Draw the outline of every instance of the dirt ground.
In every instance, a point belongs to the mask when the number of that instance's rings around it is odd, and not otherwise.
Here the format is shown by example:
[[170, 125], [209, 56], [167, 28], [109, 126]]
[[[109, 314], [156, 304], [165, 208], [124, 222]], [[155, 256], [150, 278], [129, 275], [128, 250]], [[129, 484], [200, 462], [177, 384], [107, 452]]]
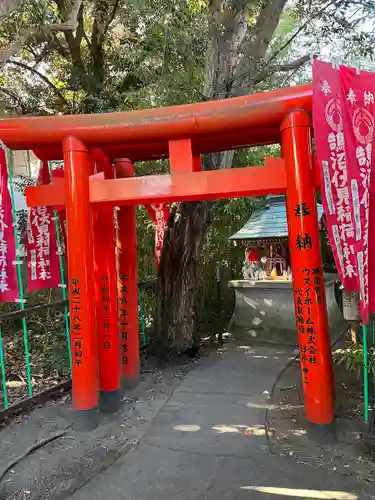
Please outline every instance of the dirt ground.
[[[29, 446], [62, 430], [66, 430], [66, 434], [31, 455], [4, 475], [0, 489], [0, 500], [17, 499], [39, 500], [46, 499], [63, 500], [74, 490], [108, 467], [135, 447], [149, 427], [160, 410], [167, 402], [178, 385], [193, 368], [201, 364], [200, 360], [185, 359], [179, 366], [161, 368], [145, 356], [143, 360], [143, 371], [140, 384], [132, 393], [124, 394], [122, 410], [114, 416], [103, 416], [100, 427], [92, 434], [76, 434], [71, 429], [73, 417], [70, 399], [68, 395], [19, 416], [0, 430], [0, 473], [9, 462], [24, 452]], [[335, 475], [350, 476], [358, 482], [371, 487], [375, 482], [375, 444], [367, 426], [363, 425], [363, 400], [361, 384], [354, 373], [348, 373], [343, 365], [335, 365], [336, 393], [336, 442], [317, 442], [311, 438], [304, 416], [299, 362], [289, 357], [291, 361], [276, 380], [272, 390], [261, 407], [266, 409], [265, 424], [268, 446], [271, 453], [314, 469], [321, 469]], [[204, 358], [213, 351], [217, 350], [217, 346], [206, 346], [200, 354]]]
[[288, 456], [297, 462], [313, 468], [323, 468], [342, 476], [354, 475], [357, 481], [375, 485], [375, 440], [369, 430], [369, 425], [364, 423], [363, 410], [363, 395], [361, 382], [355, 372], [347, 372], [343, 364], [335, 364], [336, 409], [335, 435], [331, 436], [327, 439], [311, 439], [311, 430], [306, 424], [304, 417], [303, 399], [299, 360], [297, 359], [290, 363], [278, 379], [270, 396], [266, 422], [268, 441], [271, 452], [280, 455]]
[[[198, 361], [186, 359], [178, 366], [161, 367], [158, 363], [144, 355], [140, 382], [136, 389], [123, 393], [121, 410], [113, 415], [101, 415], [100, 424], [95, 431], [87, 433], [78, 433], [73, 430], [74, 413], [72, 407], [70, 393], [9, 419], [0, 429], [0, 500], [49, 500], [63, 500], [74, 490], [107, 468], [136, 445], [146, 431], [160, 409], [168, 399], [176, 386], [196, 365]], [[61, 437], [39, 448], [28, 456], [24, 456], [25, 450], [30, 449], [37, 443], [62, 433]], [[7, 470], [9, 464], [23, 456], [14, 466]]]

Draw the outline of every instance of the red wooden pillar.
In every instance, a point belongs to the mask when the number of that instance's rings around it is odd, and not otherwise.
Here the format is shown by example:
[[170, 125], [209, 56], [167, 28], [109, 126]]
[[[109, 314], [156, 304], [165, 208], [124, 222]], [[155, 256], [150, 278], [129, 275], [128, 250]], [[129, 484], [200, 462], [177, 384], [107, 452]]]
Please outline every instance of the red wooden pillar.
[[90, 161], [88, 151], [84, 144], [74, 137], [67, 137], [63, 142], [64, 161], [66, 174], [66, 211], [68, 230], [68, 263], [72, 360], [72, 382], [73, 406], [77, 412], [76, 426], [79, 430], [88, 430], [96, 427], [98, 420], [97, 406], [98, 402], [97, 359], [97, 349], [95, 319], [95, 307], [93, 273], [93, 260], [91, 232], [91, 216], [89, 190]]
[[[93, 207], [94, 276], [98, 346], [100, 409], [106, 413], [112, 413], [118, 410], [121, 402], [120, 385], [121, 372], [119, 351], [120, 345], [117, 304], [117, 282], [115, 248], [115, 237], [113, 207], [109, 204], [101, 204]], [[103, 152], [97, 149], [91, 149], [90, 154], [97, 173], [104, 172], [105, 178], [113, 178], [113, 168], [111, 163]]]
[[305, 412], [307, 420], [314, 424], [331, 424], [334, 420], [334, 407], [331, 352], [320, 247], [311, 140], [311, 119], [304, 111], [296, 110], [287, 115], [281, 126], [283, 155], [285, 160], [287, 183], [287, 207], [289, 234], [289, 245], [291, 257], [296, 318], [304, 395]]
[[178, 173], [188, 173], [201, 171], [201, 156], [193, 153], [191, 139], [184, 139], [182, 140], [175, 140], [169, 142], [169, 153], [170, 171], [172, 175]]
[[194, 155], [193, 158], [193, 170], [194, 172], [198, 172], [202, 170], [201, 157], [200, 155]]
[[[121, 356], [123, 387], [133, 387], [138, 383], [140, 371], [138, 304], [137, 261], [136, 234], [136, 227], [135, 206], [122, 206], [117, 213], [118, 226], [117, 237], [118, 279], [118, 308], [121, 342]], [[115, 170], [117, 178], [124, 178], [134, 176], [134, 165], [127, 159], [119, 159], [115, 161]]]

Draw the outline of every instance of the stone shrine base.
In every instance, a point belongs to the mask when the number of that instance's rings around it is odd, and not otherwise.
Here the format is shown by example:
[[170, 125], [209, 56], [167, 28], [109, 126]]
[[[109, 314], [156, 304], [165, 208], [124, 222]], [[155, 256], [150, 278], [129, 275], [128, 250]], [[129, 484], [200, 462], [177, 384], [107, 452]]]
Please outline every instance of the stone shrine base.
[[[295, 316], [292, 281], [284, 280], [264, 280], [260, 281], [244, 280], [229, 281], [228, 286], [234, 289], [235, 295], [235, 309], [228, 327], [230, 333], [237, 339], [249, 339], [293, 345], [297, 345], [296, 320]], [[331, 274], [325, 274], [325, 290], [330, 333], [333, 340], [337, 339], [348, 327], [337, 304], [335, 293], [336, 276]]]

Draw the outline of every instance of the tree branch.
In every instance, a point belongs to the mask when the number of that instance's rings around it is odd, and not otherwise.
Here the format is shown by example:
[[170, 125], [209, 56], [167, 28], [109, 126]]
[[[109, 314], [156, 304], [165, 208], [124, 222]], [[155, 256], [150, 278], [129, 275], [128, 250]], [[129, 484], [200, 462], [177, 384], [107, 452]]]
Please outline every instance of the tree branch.
[[214, 0], [209, 3], [208, 19], [209, 21], [209, 37], [206, 55], [204, 87], [203, 94], [211, 99], [226, 98], [231, 96], [233, 74], [238, 62], [238, 49], [242, 42], [246, 34], [248, 25], [249, 14], [246, 2], [242, 0], [237, 1], [228, 6], [224, 4], [223, 0]]
[[37, 113], [33, 112], [31, 108], [26, 104], [22, 100], [20, 97], [8, 89], [0, 86], [0, 92], [10, 97], [15, 102], [15, 106], [11, 108], [13, 112], [14, 111], [19, 115], [26, 116], [30, 116], [47, 115], [52, 114], [46, 110], [39, 107]]
[[[298, 29], [281, 47], [277, 49], [267, 61], [260, 59], [257, 62], [254, 58], [250, 58], [249, 64], [244, 67], [243, 65], [239, 65], [238, 70], [233, 79], [233, 83], [236, 81], [234, 96], [243, 93], [244, 87], [248, 88], [255, 83], [259, 83], [267, 76], [273, 72], [266, 67], [278, 57], [296, 38], [306, 27], [310, 22], [321, 15], [328, 8], [333, 5], [339, 6], [345, 0], [329, 0], [318, 12], [311, 16]], [[266, 16], [262, 16], [262, 27], [266, 21]], [[246, 77], [246, 81], [241, 81]], [[300, 64], [302, 66], [306, 61]], [[292, 70], [297, 68], [289, 68]]]
[[255, 85], [261, 82], [267, 78], [271, 74], [282, 72], [286, 72], [296, 70], [302, 67], [305, 63], [309, 61], [311, 57], [310, 54], [308, 54], [297, 59], [291, 62], [280, 65], [272, 66], [268, 65], [265, 69], [257, 74], [252, 81], [252, 84]]
[[[58, 24], [51, 24], [49, 27], [50, 30], [57, 31], [73, 31], [77, 30], [79, 23], [78, 18], [79, 14], [83, 1], [84, 0], [76, 0], [71, 10], [68, 18], [65, 22]], [[62, 4], [56, 2], [59, 8], [61, 9]]]
[[222, 0], [208, 0], [207, 4], [208, 10], [210, 13], [216, 27], [217, 28], [219, 28], [222, 23], [222, 19], [223, 15], [222, 14], [224, 1]]
[[0, 51], [0, 69], [4, 66], [10, 57], [14, 55], [20, 50], [27, 39], [37, 32], [37, 28], [32, 27], [26, 30], [21, 31], [17, 40], [16, 40], [7, 48]]
[[[271, 62], [289, 46], [295, 39], [306, 27], [310, 22], [320, 16], [329, 7], [336, 4], [338, 0], [330, 0], [327, 4], [320, 9], [316, 14], [312, 16], [303, 23], [291, 37], [279, 48], [272, 55], [268, 60], [267, 63]], [[342, 2], [343, 4], [343, 0], [339, 0], [337, 5], [338, 7]]]
[[69, 106], [69, 103], [60, 91], [56, 87], [48, 78], [33, 67], [29, 66], [28, 65], [24, 63], [19, 61], [9, 60], [8, 63], [12, 65], [17, 66], [26, 70], [34, 74], [40, 78], [43, 81], [52, 89], [59, 99], [64, 106]]
[[108, 18], [105, 28], [105, 32], [106, 34], [108, 30], [115, 17], [119, 5], [119, 1], [121, 0], [115, 0], [111, 13]]
[[34, 59], [33, 64], [34, 62], [34, 67], [37, 67], [45, 58], [49, 52], [50, 50], [51, 45], [53, 44], [52, 40], [48, 40], [50, 41], [46, 41], [46, 45], [42, 50], [40, 54], [35, 53], [33, 50], [26, 45], [25, 49], [27, 50], [33, 55]]
[[[63, 23], [38, 26], [31, 27], [25, 30], [20, 31], [18, 38], [7, 48], [1, 51], [0, 52], [0, 69], [7, 62], [9, 58], [15, 55], [22, 47], [25, 42], [31, 37], [43, 31], [52, 32], [62, 31], [65, 32], [72, 32], [76, 30], [78, 26], [78, 22], [77, 17], [83, 0], [76, 0], [73, 6], [67, 21]], [[0, 0], [1, 3], [4, 0]]]
[[84, 28], [83, 9], [83, 3], [82, 3], [78, 12], [78, 18], [77, 16], [78, 26], [76, 32], [76, 41], [77, 45], [81, 46], [81, 43], [84, 36]]
[[0, 87], [0, 92], [1, 92], [9, 97], [14, 100], [14, 101], [19, 108], [23, 111], [25, 108], [19, 96], [8, 89], [4, 88], [5, 87]]
[[[253, 82], [256, 74], [263, 65], [262, 62], [279, 23], [280, 17], [288, 0], [268, 0], [263, 6], [257, 18], [256, 24], [252, 33], [248, 40], [245, 41], [242, 48], [243, 55], [239, 62], [235, 73], [232, 80], [232, 85], [235, 93], [237, 93], [243, 88], [249, 88]], [[237, 85], [233, 85], [234, 81]]]
[[[74, 36], [74, 29], [64, 30], [63, 31], [67, 47], [64, 57], [72, 62], [72, 76], [76, 82], [77, 80], [87, 94], [92, 94], [94, 90], [94, 85], [92, 79], [88, 73], [82, 55], [82, 49], [81, 44], [82, 38], [86, 36], [84, 31], [83, 14], [83, 0], [76, 0], [74, 6], [73, 10], [76, 14], [76, 23], [74, 27], [76, 30], [76, 36]], [[54, 0], [57, 6], [60, 18], [66, 18], [65, 0]], [[65, 53], [65, 46], [60, 43], [59, 54], [63, 50]], [[74, 83], [73, 87], [78, 87]], [[70, 16], [71, 19], [72, 14]]]
[[103, 46], [108, 32], [109, 27], [115, 16], [119, 5], [119, 0], [115, 0], [111, 10], [108, 14], [108, 6], [102, 0], [98, 0], [94, 10], [94, 20], [92, 26], [90, 51], [91, 55], [91, 74], [98, 84], [97, 92], [102, 87], [105, 77], [105, 70]]
[[0, 20], [1, 20], [7, 16], [13, 11], [17, 9], [22, 5], [23, 1], [24, 0], [1, 0], [0, 3]]
[[66, 45], [65, 45], [60, 41], [57, 33], [51, 33], [51, 37], [52, 37], [51, 41], [53, 45], [57, 51], [63, 58], [68, 59], [70, 58], [70, 54], [68, 49]]
[[257, 18], [253, 36], [247, 46], [247, 49], [244, 54], [245, 59], [249, 59], [249, 55], [253, 58], [254, 62], [257, 62], [264, 57], [279, 23], [280, 17], [288, 0], [268, 0], [268, 2], [264, 5]]

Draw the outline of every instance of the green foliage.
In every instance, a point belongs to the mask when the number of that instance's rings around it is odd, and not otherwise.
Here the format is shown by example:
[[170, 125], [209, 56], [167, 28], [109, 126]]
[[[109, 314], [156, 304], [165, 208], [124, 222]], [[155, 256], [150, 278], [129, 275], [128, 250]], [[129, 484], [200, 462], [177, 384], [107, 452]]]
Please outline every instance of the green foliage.
[[[254, 208], [262, 203], [262, 199], [252, 198], [238, 198], [240, 199], [222, 200], [216, 203], [212, 211], [210, 223], [205, 236], [202, 247], [198, 273], [201, 277], [196, 294], [196, 305], [198, 329], [202, 334], [206, 333], [211, 334], [225, 328], [233, 311], [234, 303], [233, 291], [227, 287], [228, 281], [240, 278], [244, 254], [243, 245], [235, 246], [227, 239], [248, 220]], [[221, 281], [218, 283], [218, 273]]]
[[[35, 29], [15, 57], [11, 57], [0, 75], [0, 94], [5, 110], [23, 114], [35, 114], [97, 112], [116, 110], [127, 110], [204, 100], [202, 93], [208, 43], [209, 23], [207, 4], [204, 0], [133, 0], [126, 2], [94, 0], [85, 0], [78, 17], [79, 26], [75, 33], [51, 31], [48, 26], [66, 21], [73, 5], [73, 0], [26, 0], [20, 9], [14, 11], [0, 22], [0, 49], [9, 47], [25, 32]], [[375, 41], [373, 32], [375, 8], [373, 2], [366, 0], [360, 5], [352, 0], [306, 2], [300, 0], [284, 7], [279, 24], [269, 44], [262, 64], [273, 68], [257, 86], [260, 90], [302, 81], [306, 76], [301, 67], [288, 71], [280, 70], [283, 64], [313, 51], [320, 51], [324, 44], [338, 47], [342, 55], [364, 55], [371, 57]], [[248, 32], [244, 39], [244, 45], [257, 35], [256, 23], [267, 2], [247, 1]], [[223, 4], [224, 21], [230, 24], [221, 26], [223, 41], [229, 35], [231, 25], [227, 17], [235, 13], [245, 1], [226, 0]], [[248, 56], [239, 49], [238, 60], [245, 70], [236, 73], [235, 80], [246, 76]], [[97, 36], [97, 29], [101, 30], [101, 37]]]
[[34, 314], [28, 322], [32, 357], [34, 361], [34, 366], [39, 365], [39, 371], [47, 376], [56, 376], [59, 378], [66, 378], [70, 373], [65, 330], [65, 320], [63, 312], [49, 313], [44, 312], [39, 315]]
[[[20, 36], [20, 30], [26, 31], [38, 26], [38, 30], [24, 45], [17, 58], [11, 59], [3, 71], [0, 80], [0, 95], [7, 109], [21, 113], [40, 113], [47, 114], [55, 112], [74, 113], [137, 109], [196, 100], [200, 98], [199, 91], [205, 52], [205, 18], [197, 2], [190, 3], [180, 0], [174, 4], [168, 1], [145, 0], [122, 3], [112, 0], [103, 4], [98, 0], [86, 0], [79, 16], [79, 27], [76, 33], [49, 32], [48, 27], [54, 23], [65, 21], [73, 3], [69, 0], [59, 0], [55, 2], [29, 0], [24, 3], [24, 10], [12, 13], [0, 26], [0, 48], [10, 46]], [[97, 29], [102, 30], [102, 37], [97, 37]]]
[[[27, 317], [27, 323], [29, 343], [29, 351], [32, 370], [33, 386], [35, 393], [68, 377], [69, 371], [68, 353], [66, 344], [64, 316], [62, 311], [49, 311], [45, 309], [37, 312], [29, 313]], [[2, 329], [5, 358], [6, 375], [9, 386], [9, 394], [10, 402], [26, 397], [25, 364], [24, 344], [22, 323], [20, 317], [0, 320], [0, 325]], [[27, 306], [32, 306], [49, 303], [61, 299], [61, 292], [59, 288], [55, 290], [41, 290], [27, 295]], [[12, 311], [19, 310], [19, 304], [0, 304], [0, 314]], [[25, 285], [27, 281], [27, 266], [23, 265], [22, 272]], [[14, 385], [19, 383], [23, 381], [19, 387]]]
[[[352, 372], [356, 372], [359, 379], [362, 370], [363, 371], [364, 362], [364, 358], [363, 345], [359, 343], [351, 343], [347, 348], [341, 349], [337, 349], [334, 353], [334, 359], [337, 364], [344, 363], [346, 370]], [[368, 365], [368, 372], [375, 376], [375, 347], [368, 348], [368, 357], [367, 361]]]
[[299, 40], [302, 48], [308, 47], [313, 40], [313, 50], [321, 49], [323, 41], [330, 49], [330, 53], [344, 57], [352, 56], [356, 57], [363, 56], [373, 60], [375, 36], [374, 28], [375, 24], [375, 3], [371, 0], [363, 0], [359, 2], [351, 0], [344, 0], [327, 2], [323, 0], [308, 2], [300, 0], [296, 4], [296, 15], [298, 19], [304, 20], [304, 30], [303, 35]]

